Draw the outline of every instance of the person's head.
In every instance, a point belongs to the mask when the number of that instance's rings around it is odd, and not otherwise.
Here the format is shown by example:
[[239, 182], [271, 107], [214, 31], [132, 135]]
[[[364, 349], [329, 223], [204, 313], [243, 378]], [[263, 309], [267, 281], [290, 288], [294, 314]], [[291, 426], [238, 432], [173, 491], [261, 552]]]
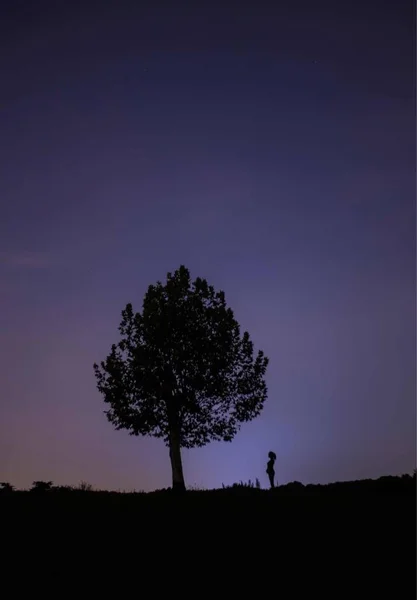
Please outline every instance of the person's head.
[[268, 456], [271, 460], [275, 461], [276, 459], [276, 454], [272, 451], [271, 450], [268, 454]]

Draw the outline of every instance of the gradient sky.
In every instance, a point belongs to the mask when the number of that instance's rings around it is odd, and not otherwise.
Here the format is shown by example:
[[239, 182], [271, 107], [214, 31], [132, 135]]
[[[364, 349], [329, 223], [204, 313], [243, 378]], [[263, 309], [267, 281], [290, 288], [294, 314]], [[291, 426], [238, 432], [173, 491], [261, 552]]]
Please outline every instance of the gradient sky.
[[104, 403], [96, 390], [92, 364], [104, 358], [117, 338], [121, 310], [128, 301], [139, 311], [147, 286], [182, 264], [224, 292], [240, 323], [271, 359], [268, 374], [269, 398], [261, 418], [246, 425], [231, 444], [218, 443], [183, 453], [187, 484], [211, 487], [259, 477], [265, 486], [267, 451], [276, 451], [278, 481], [325, 482], [410, 472], [416, 461], [415, 76], [414, 1], [403, 1], [234, 3], [196, 2], [37, 2], [2, 1], [0, 11], [0, 385], [0, 478], [25, 488], [38, 478], [71, 485], [83, 480], [106, 489], [154, 489], [171, 485], [169, 453], [161, 441], [114, 431], [103, 414]]

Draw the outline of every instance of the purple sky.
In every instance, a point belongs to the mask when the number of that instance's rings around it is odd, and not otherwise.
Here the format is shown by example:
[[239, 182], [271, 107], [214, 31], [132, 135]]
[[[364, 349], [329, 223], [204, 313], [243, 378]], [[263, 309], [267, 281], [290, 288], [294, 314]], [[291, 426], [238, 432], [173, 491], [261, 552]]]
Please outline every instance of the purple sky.
[[183, 452], [187, 484], [208, 487], [259, 477], [265, 486], [267, 451], [276, 451], [278, 481], [324, 482], [410, 472], [416, 462], [415, 241], [415, 150], [414, 1], [353, 2], [251, 3], [237, 11], [222, 3], [182, 3], [122, 2], [115, 3], [65, 2], [2, 2], [0, 10], [0, 52], [1, 92], [0, 119], [0, 478], [25, 488], [38, 478], [69, 485], [85, 479], [100, 488], [149, 490], [171, 485], [168, 451], [161, 441], [114, 431], [103, 414], [104, 405], [95, 385], [92, 363], [103, 359], [118, 336], [121, 309], [130, 301], [138, 311], [147, 286], [183, 264], [222, 290], [241, 324], [271, 359], [268, 373], [269, 399], [261, 417], [245, 426], [233, 442]]

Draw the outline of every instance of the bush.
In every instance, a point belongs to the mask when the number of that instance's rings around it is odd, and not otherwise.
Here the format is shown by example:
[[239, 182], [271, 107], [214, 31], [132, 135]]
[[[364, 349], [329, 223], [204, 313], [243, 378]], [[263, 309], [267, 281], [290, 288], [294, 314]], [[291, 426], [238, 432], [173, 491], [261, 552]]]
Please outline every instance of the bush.
[[52, 489], [53, 483], [52, 481], [34, 481], [32, 485], [31, 492], [44, 492], [49, 491]]
[[14, 491], [14, 486], [7, 482], [0, 482], [0, 493], [10, 493]]

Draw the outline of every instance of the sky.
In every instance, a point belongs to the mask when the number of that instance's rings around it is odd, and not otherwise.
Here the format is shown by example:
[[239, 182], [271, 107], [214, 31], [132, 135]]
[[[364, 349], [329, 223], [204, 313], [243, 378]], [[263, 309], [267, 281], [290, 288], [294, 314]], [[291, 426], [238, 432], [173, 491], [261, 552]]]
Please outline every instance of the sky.
[[117, 337], [122, 308], [130, 301], [138, 311], [147, 287], [184, 263], [194, 277], [205, 277], [216, 289], [223, 289], [238, 321], [270, 359], [267, 377], [268, 399], [261, 417], [244, 425], [232, 443], [216, 443], [182, 453], [187, 485], [208, 488], [256, 479], [266, 488], [267, 451], [275, 450], [277, 482], [323, 483], [411, 472], [416, 463], [416, 297], [415, 14], [413, 1], [295, 2], [111, 2], [7, 1], [0, 5], [0, 479], [26, 489], [35, 480], [51, 480], [60, 485], [90, 481], [94, 488], [147, 491], [172, 485], [168, 451], [161, 440], [133, 437], [107, 423], [92, 364], [105, 358]]

